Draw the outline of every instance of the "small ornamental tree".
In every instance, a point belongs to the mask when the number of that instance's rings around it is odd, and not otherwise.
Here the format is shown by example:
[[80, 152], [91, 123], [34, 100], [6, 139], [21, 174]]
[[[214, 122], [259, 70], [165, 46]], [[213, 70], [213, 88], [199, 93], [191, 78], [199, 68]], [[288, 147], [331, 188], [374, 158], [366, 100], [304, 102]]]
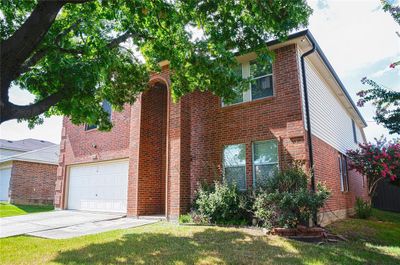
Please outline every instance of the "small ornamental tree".
[[[370, 102], [376, 106], [376, 113], [374, 117], [375, 121], [379, 124], [381, 124], [388, 129], [390, 134], [400, 133], [400, 92], [383, 86], [372, 80], [364, 76], [361, 81], [363, 85], [367, 85], [371, 88], [359, 91], [357, 94], [360, 98], [358, 102], [358, 107], [363, 107], [366, 102]], [[400, 6], [393, 5], [393, 1], [381, 0], [383, 10], [390, 13], [396, 23], [400, 25]], [[389, 67], [393, 69], [400, 66], [400, 59], [391, 63]], [[400, 38], [400, 35], [397, 31], [396, 33]]]
[[359, 146], [360, 148], [356, 150], [350, 150], [346, 153], [350, 159], [350, 169], [354, 169], [358, 172], [367, 177], [368, 191], [369, 196], [372, 197], [379, 182], [384, 179], [389, 178], [391, 183], [398, 185], [400, 185], [400, 141], [394, 142], [388, 142], [384, 139], [376, 140], [376, 143], [372, 144], [373, 143], [361, 144]]

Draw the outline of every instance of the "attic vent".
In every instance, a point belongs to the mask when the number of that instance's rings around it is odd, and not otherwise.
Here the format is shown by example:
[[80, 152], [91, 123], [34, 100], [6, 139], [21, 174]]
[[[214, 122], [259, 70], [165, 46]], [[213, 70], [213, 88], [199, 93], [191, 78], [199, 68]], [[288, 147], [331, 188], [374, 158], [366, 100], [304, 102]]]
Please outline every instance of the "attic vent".
[[40, 140], [40, 142], [44, 143], [45, 141], [44, 140]]
[[13, 143], [13, 141], [9, 140], [8, 141], [9, 143]]

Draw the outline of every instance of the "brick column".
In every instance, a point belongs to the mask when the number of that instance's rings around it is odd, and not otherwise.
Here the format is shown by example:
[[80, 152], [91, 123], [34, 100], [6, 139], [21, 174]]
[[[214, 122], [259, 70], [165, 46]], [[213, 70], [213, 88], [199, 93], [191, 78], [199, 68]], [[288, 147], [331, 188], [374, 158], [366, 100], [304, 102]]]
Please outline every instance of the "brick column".
[[65, 209], [66, 207], [67, 194], [65, 192], [66, 181], [66, 177], [65, 154], [67, 141], [65, 123], [66, 117], [64, 117], [63, 122], [63, 126], [61, 136], [60, 148], [59, 163], [57, 170], [57, 173], [55, 187], [55, 192], [54, 205], [56, 209]]
[[129, 157], [129, 169], [128, 182], [127, 215], [129, 216], [138, 217], [138, 190], [139, 168], [140, 139], [141, 113], [141, 103], [142, 99], [141, 94], [131, 108], [130, 134]]
[[168, 218], [171, 220], [176, 220], [180, 214], [188, 210], [190, 203], [190, 114], [190, 105], [187, 97], [183, 97], [179, 102], [175, 103], [171, 102], [170, 106], [169, 125], [169, 144], [168, 191]]

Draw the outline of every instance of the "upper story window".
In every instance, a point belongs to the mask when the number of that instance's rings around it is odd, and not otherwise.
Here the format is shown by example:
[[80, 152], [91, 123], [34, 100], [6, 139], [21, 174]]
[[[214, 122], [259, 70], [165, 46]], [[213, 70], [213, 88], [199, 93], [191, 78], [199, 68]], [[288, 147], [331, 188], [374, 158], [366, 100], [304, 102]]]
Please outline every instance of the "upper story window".
[[224, 147], [223, 154], [223, 163], [224, 175], [228, 183], [236, 183], [238, 190], [246, 190], [246, 144], [235, 144], [233, 145], [228, 145]]
[[253, 147], [253, 186], [261, 185], [265, 183], [268, 178], [273, 176], [278, 170], [278, 144], [276, 140], [270, 140], [266, 141], [253, 142]]
[[273, 88], [273, 82], [272, 63], [267, 64], [263, 64], [259, 63], [255, 60], [247, 62], [243, 63], [239, 66], [239, 70], [243, 78], [251, 78], [251, 82], [248, 90], [237, 96], [232, 102], [226, 103], [222, 102], [222, 105], [225, 106], [246, 102], [268, 97], [273, 96], [274, 93]]
[[250, 64], [250, 75], [252, 78], [251, 89], [251, 100], [254, 100], [266, 97], [273, 96], [272, 69], [272, 64], [264, 65], [257, 63], [257, 61], [251, 61]]
[[349, 190], [349, 178], [348, 173], [347, 158], [346, 156], [340, 153], [338, 157], [339, 162], [340, 176], [341, 191], [344, 192], [348, 192]]
[[[102, 105], [103, 110], [108, 113], [108, 119], [111, 120], [112, 109], [111, 102], [110, 104], [107, 100], [103, 100]], [[91, 130], [97, 128], [97, 125], [91, 124], [86, 124], [85, 127], [86, 132], [87, 130]]]
[[358, 143], [356, 130], [356, 126], [354, 120], [352, 120], [352, 126], [353, 136], [354, 142], [357, 144]]

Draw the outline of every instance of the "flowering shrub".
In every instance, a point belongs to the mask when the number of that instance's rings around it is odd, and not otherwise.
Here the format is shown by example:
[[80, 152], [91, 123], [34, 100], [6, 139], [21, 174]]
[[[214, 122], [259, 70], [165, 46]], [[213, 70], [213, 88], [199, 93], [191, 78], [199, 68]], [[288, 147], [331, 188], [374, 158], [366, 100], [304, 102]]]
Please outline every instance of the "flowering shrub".
[[[390, 134], [396, 133], [400, 134], [400, 91], [396, 91], [396, 89], [391, 89], [379, 84], [373, 80], [366, 77], [361, 79], [362, 84], [367, 84], [370, 88], [366, 90], [361, 91], [357, 94], [360, 98], [357, 104], [361, 107], [366, 103], [369, 102], [376, 106], [376, 111], [374, 119], [378, 124], [381, 124], [388, 129]], [[395, 1], [381, 0], [382, 5], [384, 12], [389, 12], [394, 19], [396, 23], [400, 25], [400, 6], [394, 4]], [[392, 70], [400, 65], [400, 61], [398, 60], [388, 65]], [[399, 38], [400, 34], [397, 33]]]
[[375, 144], [369, 143], [359, 145], [359, 149], [355, 150], [350, 150], [346, 153], [350, 159], [350, 169], [354, 169], [358, 172], [367, 177], [369, 197], [374, 194], [378, 182], [388, 177], [392, 183], [400, 184], [400, 141], [396, 142], [386, 142], [386, 139], [377, 140]]

